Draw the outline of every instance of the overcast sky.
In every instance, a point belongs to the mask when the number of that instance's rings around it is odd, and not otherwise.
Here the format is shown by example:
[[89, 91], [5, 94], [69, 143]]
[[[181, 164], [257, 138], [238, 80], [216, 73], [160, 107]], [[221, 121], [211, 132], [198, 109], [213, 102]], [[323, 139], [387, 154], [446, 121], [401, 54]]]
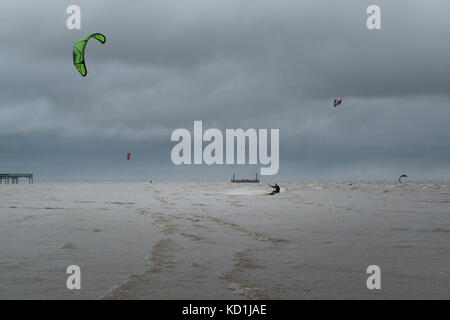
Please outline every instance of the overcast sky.
[[[234, 171], [241, 176], [253, 176], [257, 169], [253, 166], [175, 166], [170, 160], [172, 130], [179, 128], [193, 129], [193, 120], [202, 120], [204, 128], [280, 128], [280, 173], [265, 180], [363, 180], [367, 179], [390, 180], [405, 172], [413, 180], [450, 179], [450, 2], [446, 0], [389, 0], [340, 0], [176, 0], [108, 1], [43, 1], [3, 0], [0, 7], [0, 172], [33, 172], [38, 180], [228, 180]], [[104, 33], [108, 41], [103, 46], [94, 39], [89, 42], [86, 52], [88, 75], [82, 78], [71, 62], [73, 43], [83, 36], [93, 32]], [[369, 31], [366, 26], [366, 8], [372, 4], [380, 5], [382, 30]], [[71, 3], [81, 6], [82, 30], [68, 30], [66, 9]], [[337, 108], [332, 107], [333, 97], [344, 97], [343, 105]], [[135, 158], [126, 162], [125, 157], [130, 150]]]

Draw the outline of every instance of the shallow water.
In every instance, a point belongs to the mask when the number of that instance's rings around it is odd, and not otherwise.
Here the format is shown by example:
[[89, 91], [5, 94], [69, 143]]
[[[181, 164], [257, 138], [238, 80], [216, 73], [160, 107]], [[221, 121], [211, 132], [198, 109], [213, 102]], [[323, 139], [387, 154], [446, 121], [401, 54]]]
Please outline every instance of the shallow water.
[[[0, 299], [52, 299], [272, 299], [365, 298], [369, 299], [420, 298], [450, 298], [450, 188], [448, 182], [405, 183], [401, 185], [390, 182], [326, 182], [282, 183], [280, 195], [266, 196], [271, 190], [266, 184], [196, 183], [117, 183], [62, 182], [10, 185], [0, 185]], [[382, 274], [382, 290], [371, 291], [366, 288], [366, 267], [374, 264], [380, 266]], [[71, 291], [66, 288], [66, 267], [73, 264], [81, 266], [82, 290]]]

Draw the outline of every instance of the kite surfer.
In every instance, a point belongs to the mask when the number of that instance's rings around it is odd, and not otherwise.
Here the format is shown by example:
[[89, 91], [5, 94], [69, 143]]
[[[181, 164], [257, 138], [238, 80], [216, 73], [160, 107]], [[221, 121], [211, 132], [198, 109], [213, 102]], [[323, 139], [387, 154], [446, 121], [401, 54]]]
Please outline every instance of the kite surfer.
[[269, 195], [273, 195], [279, 193], [280, 193], [280, 187], [277, 185], [279, 184], [271, 185], [270, 184], [268, 185], [274, 189], [270, 194], [269, 192]]

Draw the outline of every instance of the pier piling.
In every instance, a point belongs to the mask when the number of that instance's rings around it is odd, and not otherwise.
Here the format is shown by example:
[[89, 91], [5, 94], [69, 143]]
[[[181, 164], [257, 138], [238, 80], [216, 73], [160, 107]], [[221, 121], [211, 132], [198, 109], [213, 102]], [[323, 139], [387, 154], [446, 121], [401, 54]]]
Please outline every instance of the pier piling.
[[11, 181], [11, 184], [18, 184], [19, 182], [19, 178], [28, 178], [29, 185], [30, 184], [32, 184], [34, 182], [33, 175], [32, 173], [0, 173], [0, 184], [4, 184], [2, 183], [9, 184]]

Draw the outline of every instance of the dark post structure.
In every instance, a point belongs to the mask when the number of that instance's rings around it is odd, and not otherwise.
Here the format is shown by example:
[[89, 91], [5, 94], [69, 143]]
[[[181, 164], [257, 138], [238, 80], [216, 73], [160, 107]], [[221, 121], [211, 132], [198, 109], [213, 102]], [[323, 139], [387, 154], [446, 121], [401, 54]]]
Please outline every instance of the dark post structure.
[[28, 178], [29, 184], [31, 184], [34, 182], [32, 173], [0, 173], [0, 184], [3, 184], [3, 181], [5, 184], [9, 184], [11, 180], [12, 185], [13, 184], [18, 184], [19, 180], [19, 178]]
[[233, 183], [260, 183], [258, 176], [257, 172], [256, 175], [255, 179], [237, 179], [236, 180], [235, 175], [233, 172], [233, 177], [231, 181]]

